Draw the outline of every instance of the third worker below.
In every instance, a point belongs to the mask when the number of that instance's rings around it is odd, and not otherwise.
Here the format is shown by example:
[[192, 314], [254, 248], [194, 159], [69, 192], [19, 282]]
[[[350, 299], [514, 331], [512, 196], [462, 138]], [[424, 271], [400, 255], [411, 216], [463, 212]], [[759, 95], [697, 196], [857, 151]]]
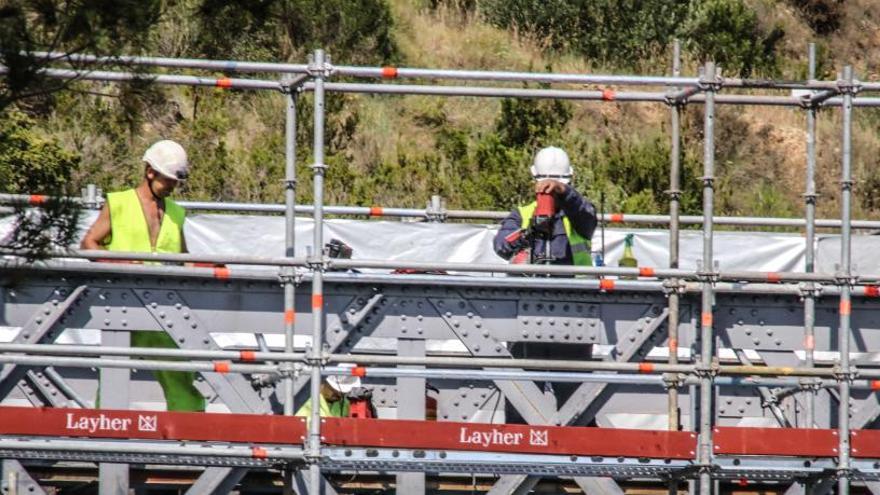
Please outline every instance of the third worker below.
[[[494, 239], [494, 250], [501, 257], [514, 263], [529, 263], [563, 265], [592, 266], [591, 247], [590, 241], [597, 224], [595, 206], [572, 187], [573, 170], [568, 156], [565, 151], [557, 147], [544, 147], [535, 156], [530, 170], [535, 182], [534, 190], [538, 200], [514, 209], [502, 222], [499, 230]], [[552, 196], [553, 200], [545, 208], [538, 204], [542, 197]]]

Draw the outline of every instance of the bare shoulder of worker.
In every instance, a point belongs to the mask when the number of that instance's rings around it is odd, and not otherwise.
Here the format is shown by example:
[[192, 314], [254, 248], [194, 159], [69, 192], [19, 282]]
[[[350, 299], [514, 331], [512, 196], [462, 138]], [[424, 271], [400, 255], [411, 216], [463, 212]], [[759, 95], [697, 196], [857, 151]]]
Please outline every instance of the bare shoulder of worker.
[[107, 241], [111, 234], [111, 223], [109, 207], [106, 203], [102, 208], [96, 220], [86, 233], [80, 245], [81, 249], [104, 249]]

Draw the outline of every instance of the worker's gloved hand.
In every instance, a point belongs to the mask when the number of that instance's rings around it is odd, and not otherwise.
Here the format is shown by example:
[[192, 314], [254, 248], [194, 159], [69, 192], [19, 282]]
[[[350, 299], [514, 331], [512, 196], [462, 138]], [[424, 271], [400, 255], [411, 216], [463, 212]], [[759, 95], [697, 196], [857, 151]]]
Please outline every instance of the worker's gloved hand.
[[534, 230], [530, 227], [529, 228], [517, 230], [506, 237], [505, 239], [511, 246], [516, 251], [524, 249], [530, 246], [535, 236]]
[[550, 194], [556, 196], [562, 196], [566, 191], [566, 184], [554, 179], [539, 180], [535, 185], [535, 190], [536, 194]]

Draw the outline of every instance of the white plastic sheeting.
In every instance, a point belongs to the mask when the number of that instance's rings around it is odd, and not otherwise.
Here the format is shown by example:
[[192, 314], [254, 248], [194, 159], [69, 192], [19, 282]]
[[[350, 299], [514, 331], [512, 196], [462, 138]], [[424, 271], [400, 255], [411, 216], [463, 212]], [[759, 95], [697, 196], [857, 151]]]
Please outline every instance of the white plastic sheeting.
[[[504, 263], [493, 251], [492, 244], [497, 225], [390, 221], [382, 220], [326, 219], [324, 230], [324, 241], [336, 238], [351, 246], [354, 251], [353, 259], [389, 260], [429, 262]], [[196, 214], [188, 217], [185, 228], [186, 241], [190, 252], [197, 254], [284, 256], [284, 218], [278, 216], [212, 214]], [[802, 234], [730, 231], [719, 231], [714, 236], [714, 257], [721, 270], [746, 270], [792, 272], [804, 270], [805, 243]], [[668, 267], [668, 230], [620, 229], [605, 229], [605, 263], [614, 266], [622, 253], [623, 239], [627, 233], [635, 233], [634, 253], [641, 266]], [[853, 268], [864, 273], [880, 273], [880, 236], [854, 235], [853, 240]], [[816, 271], [833, 273], [840, 256], [839, 235], [821, 235], [816, 242]], [[680, 236], [680, 268], [696, 269], [702, 256], [702, 233], [696, 230], [683, 230]], [[306, 256], [312, 248], [313, 224], [311, 218], [296, 218], [296, 256]], [[13, 227], [13, 218], [8, 216], [0, 219], [0, 241], [7, 238]], [[84, 216], [80, 226], [83, 234], [98, 214], [89, 210]], [[600, 250], [602, 237], [598, 228], [593, 238], [593, 251]]]

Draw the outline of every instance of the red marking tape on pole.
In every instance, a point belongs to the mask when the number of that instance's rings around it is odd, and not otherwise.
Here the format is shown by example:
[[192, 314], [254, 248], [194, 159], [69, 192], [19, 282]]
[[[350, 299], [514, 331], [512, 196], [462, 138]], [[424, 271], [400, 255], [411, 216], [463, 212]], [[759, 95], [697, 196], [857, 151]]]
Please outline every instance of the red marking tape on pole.
[[610, 89], [603, 89], [602, 94], [602, 100], [607, 101], [613, 101], [616, 97], [616, 95], [614, 91]]
[[606, 279], [601, 279], [599, 282], [599, 288], [602, 290], [609, 291], [613, 291], [615, 286], [615, 284], [614, 280]]
[[256, 459], [264, 459], [268, 458], [268, 454], [267, 450], [261, 447], [253, 447], [252, 450], [252, 457]]
[[614, 213], [610, 215], [610, 223], [623, 223], [624, 221], [624, 214], [620, 213]]
[[639, 363], [639, 372], [642, 373], [651, 373], [655, 370], [654, 364], [650, 363]]
[[654, 268], [648, 267], [640, 267], [639, 270], [639, 276], [642, 277], [653, 277], [655, 276], [655, 272]]
[[215, 267], [213, 273], [215, 278], [221, 280], [225, 280], [229, 279], [230, 275], [230, 270], [225, 267]]
[[712, 326], [713, 322], [713, 314], [710, 312], [703, 312], [701, 316], [702, 325], [705, 326]]
[[369, 215], [372, 216], [382, 216], [383, 214], [383, 207], [379, 206], [371, 206]]
[[295, 321], [296, 314], [294, 310], [293, 309], [289, 309], [284, 312], [284, 320], [286, 324], [293, 324]]
[[880, 297], [880, 286], [872, 285], [867, 285], [869, 286], [865, 286], [864, 291], [866, 297]]
[[215, 84], [217, 88], [222, 88], [226, 89], [232, 87], [232, 80], [228, 78], [220, 78], [218, 79], [217, 79]]
[[28, 203], [32, 206], [37, 206], [43, 204], [47, 201], [47, 197], [44, 195], [38, 195], [34, 194], [36, 195], [31, 195], [30, 194]]
[[677, 339], [669, 339], [668, 344], [670, 354], [675, 354], [677, 351], [678, 346], [678, 342]]
[[319, 309], [323, 308], [323, 295], [321, 294], [316, 294], [312, 296], [312, 308], [315, 309]]
[[811, 350], [815, 349], [815, 337], [812, 335], [810, 335], [805, 337], [804, 344], [804, 348], [807, 350]]
[[358, 366], [354, 366], [356, 367], [351, 368], [351, 374], [352, 376], [361, 377], [361, 378], [366, 376], [367, 372], [367, 371], [366, 367]]
[[775, 272], [768, 272], [767, 275], [767, 281], [771, 283], [777, 283], [781, 281], [781, 276], [779, 273]]
[[240, 350], [240, 355], [239, 359], [244, 362], [251, 362], [256, 361], [255, 351], [246, 350], [242, 350], [241, 352]]
[[397, 77], [398, 75], [398, 68], [394, 67], [387, 66], [382, 68], [382, 77], [388, 79], [392, 79]]
[[227, 361], [218, 361], [214, 363], [214, 371], [220, 373], [228, 373], [231, 367], [231, 363]]
[[849, 301], [841, 301], [839, 307], [839, 311], [841, 315], [850, 315], [851, 313], [851, 302]]
[[870, 386], [871, 390], [880, 390], [880, 380], [873, 380], [870, 382]]

